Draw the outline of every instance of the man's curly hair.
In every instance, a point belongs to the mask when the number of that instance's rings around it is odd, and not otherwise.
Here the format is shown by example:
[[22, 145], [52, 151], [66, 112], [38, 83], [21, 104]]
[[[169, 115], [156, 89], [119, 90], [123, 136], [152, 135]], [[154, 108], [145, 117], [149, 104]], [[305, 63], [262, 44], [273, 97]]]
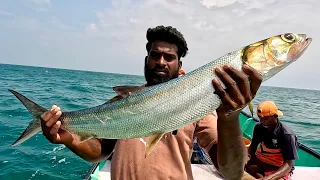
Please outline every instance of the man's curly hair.
[[188, 49], [187, 44], [183, 36], [177, 29], [170, 26], [165, 27], [161, 25], [154, 28], [149, 28], [147, 31], [146, 37], [148, 42], [147, 41], [146, 48], [147, 52], [149, 52], [151, 48], [151, 46], [153, 42], [158, 40], [163, 41], [174, 44], [178, 47], [178, 59], [180, 60], [181, 57], [185, 57], [187, 53]]

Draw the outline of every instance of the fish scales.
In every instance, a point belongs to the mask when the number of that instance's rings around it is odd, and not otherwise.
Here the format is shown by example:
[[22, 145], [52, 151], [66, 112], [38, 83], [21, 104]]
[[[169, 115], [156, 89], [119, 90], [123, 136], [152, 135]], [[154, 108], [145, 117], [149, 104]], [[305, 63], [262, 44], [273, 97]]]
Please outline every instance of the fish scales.
[[[214, 92], [211, 80], [215, 77], [214, 72], [215, 67], [228, 64], [241, 71], [242, 64], [241, 49], [228, 54], [208, 64], [173, 81], [169, 81], [165, 85], [161, 86], [161, 89], [152, 87], [139, 94], [134, 94], [125, 99], [119, 100], [119, 102], [114, 102], [110, 104], [104, 105], [83, 112], [74, 112], [72, 117], [67, 113], [65, 113], [66, 118], [63, 119], [63, 124], [65, 124], [65, 128], [71, 131], [82, 133], [83, 132], [91, 134], [95, 137], [100, 138], [118, 139], [125, 138], [133, 138], [152, 135], [155, 132], [169, 132], [194, 122], [202, 118], [217, 108], [221, 102], [218, 96]], [[118, 104], [122, 108], [115, 108]], [[121, 104], [127, 104], [122, 107]], [[128, 112], [135, 112], [133, 114]]]

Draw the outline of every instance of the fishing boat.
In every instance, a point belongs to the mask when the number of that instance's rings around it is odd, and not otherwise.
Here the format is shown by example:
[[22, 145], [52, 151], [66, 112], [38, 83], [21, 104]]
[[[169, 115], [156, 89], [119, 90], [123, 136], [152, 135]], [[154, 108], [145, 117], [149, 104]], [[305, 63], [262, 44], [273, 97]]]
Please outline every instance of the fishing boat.
[[[295, 161], [295, 169], [293, 173], [292, 178], [294, 180], [306, 179], [311, 180], [320, 180], [320, 153], [313, 150], [302, 143], [298, 141], [298, 151], [299, 159]], [[194, 149], [192, 157], [192, 169], [195, 180], [214, 179], [219, 179], [223, 180], [223, 178], [215, 168], [210, 160], [207, 156], [199, 157], [199, 149]], [[84, 179], [87, 180], [110, 180], [110, 171], [111, 159], [106, 160], [99, 163], [93, 164]], [[249, 146], [255, 124], [258, 122], [258, 119], [252, 117], [244, 111], [239, 114], [240, 125], [243, 135], [245, 141], [247, 146]]]

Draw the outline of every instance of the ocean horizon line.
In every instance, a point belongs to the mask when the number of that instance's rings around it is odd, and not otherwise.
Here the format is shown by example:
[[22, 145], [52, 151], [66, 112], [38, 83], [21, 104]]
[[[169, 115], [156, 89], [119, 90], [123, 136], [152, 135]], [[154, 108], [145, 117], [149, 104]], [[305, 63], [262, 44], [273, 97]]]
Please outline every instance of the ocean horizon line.
[[[3, 65], [20, 66], [26, 67], [41, 68], [53, 69], [62, 70], [80, 71], [83, 72], [99, 73], [112, 74], [120, 75], [133, 76], [138, 76], [142, 78], [144, 77], [143, 75], [135, 74], [128, 74], [117, 72], [111, 72], [101, 71], [93, 70], [75, 69], [66, 68], [56, 67], [38, 66], [34, 65], [16, 64], [2, 63], [0, 63], [0, 65], [3, 64]], [[320, 91], [320, 89], [305, 88], [297, 87], [289, 87], [281, 86], [261, 85], [262, 87], [266, 87], [283, 88], [290, 89], [305, 90], [316, 91]]]

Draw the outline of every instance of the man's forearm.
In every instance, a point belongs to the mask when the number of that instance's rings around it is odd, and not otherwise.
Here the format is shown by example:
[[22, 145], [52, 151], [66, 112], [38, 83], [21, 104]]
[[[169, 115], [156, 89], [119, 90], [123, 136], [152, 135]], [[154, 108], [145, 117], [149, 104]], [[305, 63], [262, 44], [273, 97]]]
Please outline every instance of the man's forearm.
[[[92, 163], [101, 161], [107, 158], [111, 154], [112, 150], [105, 150], [102, 145], [102, 141], [99, 140], [94, 138], [88, 140], [83, 142], [80, 142], [80, 138], [76, 136], [74, 136], [75, 139], [72, 144], [68, 145], [66, 145], [70, 150], [83, 159], [89, 162], [93, 162]], [[112, 140], [108, 145], [112, 149], [114, 148], [114, 144]]]
[[284, 176], [290, 172], [291, 168], [290, 164], [287, 162], [285, 162], [274, 174], [270, 175], [269, 175], [268, 179], [272, 180], [276, 180], [279, 179]]
[[[222, 119], [218, 120], [217, 124], [218, 134], [217, 154], [218, 154], [217, 158], [219, 167], [219, 171], [228, 179], [239, 179], [242, 177], [244, 169], [245, 161], [247, 154], [242, 135], [237, 114], [232, 115], [232, 117], [228, 117], [228, 120]], [[226, 118], [224, 117], [218, 116], [218, 118]]]

